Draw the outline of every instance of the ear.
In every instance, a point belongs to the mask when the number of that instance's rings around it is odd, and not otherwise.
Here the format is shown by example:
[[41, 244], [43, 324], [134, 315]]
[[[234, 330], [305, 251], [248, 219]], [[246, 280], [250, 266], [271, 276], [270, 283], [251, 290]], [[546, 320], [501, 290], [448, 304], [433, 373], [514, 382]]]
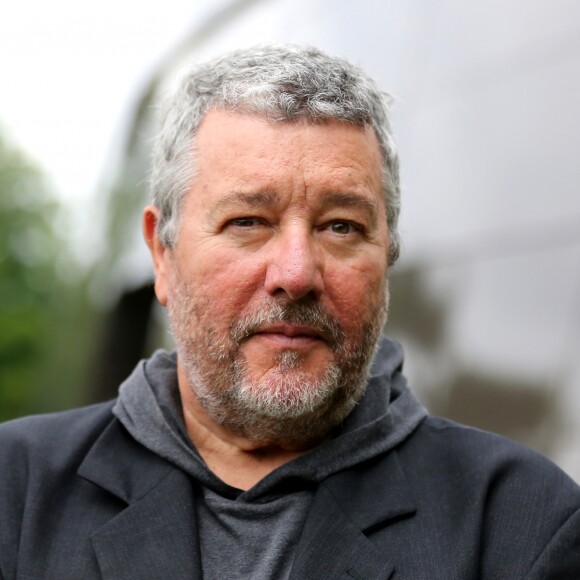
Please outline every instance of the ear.
[[143, 216], [143, 231], [144, 237], [151, 254], [155, 273], [155, 292], [158, 300], [162, 306], [167, 306], [170, 266], [169, 261], [171, 257], [171, 250], [162, 243], [158, 236], [157, 230], [157, 226], [159, 219], [159, 211], [157, 207], [150, 205], [144, 209]]

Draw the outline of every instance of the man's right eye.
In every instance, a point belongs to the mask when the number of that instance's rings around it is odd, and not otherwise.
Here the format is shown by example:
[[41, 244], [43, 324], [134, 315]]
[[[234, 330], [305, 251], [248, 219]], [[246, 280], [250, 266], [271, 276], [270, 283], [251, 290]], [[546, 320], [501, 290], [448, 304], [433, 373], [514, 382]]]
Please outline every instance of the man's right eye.
[[263, 227], [268, 225], [268, 220], [260, 217], [244, 216], [245, 217], [234, 218], [227, 220], [224, 227], [227, 229], [231, 229], [241, 231], [261, 230]]
[[228, 224], [236, 227], [247, 228], [256, 226], [259, 222], [258, 218], [250, 217], [245, 217], [241, 218], [236, 218], [229, 221]]

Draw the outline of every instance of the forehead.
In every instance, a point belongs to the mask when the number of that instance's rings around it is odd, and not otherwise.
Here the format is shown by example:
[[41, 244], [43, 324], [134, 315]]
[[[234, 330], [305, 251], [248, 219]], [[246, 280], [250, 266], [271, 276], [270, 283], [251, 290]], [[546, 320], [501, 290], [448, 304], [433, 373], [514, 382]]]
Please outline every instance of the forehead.
[[255, 115], [219, 110], [214, 110], [207, 114], [200, 126], [194, 143], [197, 186], [213, 191], [217, 186], [273, 188], [274, 193], [282, 184], [289, 189], [303, 188], [310, 191], [331, 188], [363, 189], [382, 198], [382, 159], [378, 141], [372, 128], [349, 124], [335, 120], [313, 123], [305, 120], [272, 122]]

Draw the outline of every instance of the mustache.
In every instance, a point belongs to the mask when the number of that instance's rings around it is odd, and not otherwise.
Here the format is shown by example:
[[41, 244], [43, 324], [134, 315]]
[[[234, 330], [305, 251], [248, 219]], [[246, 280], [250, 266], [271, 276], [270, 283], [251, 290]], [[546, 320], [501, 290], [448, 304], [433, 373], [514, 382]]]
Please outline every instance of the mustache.
[[309, 301], [305, 302], [274, 302], [261, 305], [254, 311], [237, 319], [233, 324], [230, 331], [233, 341], [239, 346], [253, 335], [266, 327], [282, 323], [306, 326], [315, 331], [327, 342], [332, 349], [336, 350], [344, 343], [346, 336], [339, 322], [320, 305]]

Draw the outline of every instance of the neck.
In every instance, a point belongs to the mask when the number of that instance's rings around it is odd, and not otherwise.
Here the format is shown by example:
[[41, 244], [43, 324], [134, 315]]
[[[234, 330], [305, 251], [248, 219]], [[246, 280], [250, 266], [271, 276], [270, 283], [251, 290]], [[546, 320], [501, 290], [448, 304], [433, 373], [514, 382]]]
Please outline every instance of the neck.
[[178, 384], [181, 398], [186, 429], [191, 440], [210, 470], [224, 482], [239, 489], [248, 490], [274, 470], [305, 453], [309, 448], [298, 449], [252, 440], [238, 433], [230, 431], [212, 419], [199, 402], [187, 379], [185, 371], [178, 361]]

